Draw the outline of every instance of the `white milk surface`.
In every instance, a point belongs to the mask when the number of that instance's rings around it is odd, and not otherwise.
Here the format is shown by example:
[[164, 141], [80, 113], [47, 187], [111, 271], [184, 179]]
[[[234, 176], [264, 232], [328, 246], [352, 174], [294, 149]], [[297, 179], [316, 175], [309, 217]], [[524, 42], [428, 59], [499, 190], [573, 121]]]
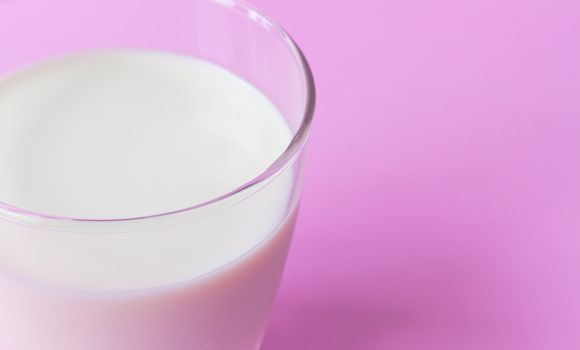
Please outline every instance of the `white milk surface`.
[[[71, 55], [38, 64], [0, 80], [0, 200], [13, 206], [60, 217], [100, 219], [139, 217], [182, 209], [210, 200], [234, 189], [261, 173], [284, 151], [291, 139], [289, 127], [276, 107], [256, 88], [225, 70], [207, 62], [170, 54], [144, 51], [101, 51]], [[286, 215], [291, 183], [290, 173], [286, 172], [240, 207], [213, 214], [209, 218], [163, 230], [141, 230], [144, 232], [91, 234], [37, 230], [6, 223], [0, 227], [0, 272], [50, 287], [95, 290], [134, 290], [168, 285], [189, 280], [221, 267], [248, 253], [280, 227]]]
[[211, 199], [232, 190], [259, 174], [283, 152], [290, 140], [290, 132], [284, 119], [272, 103], [258, 90], [225, 70], [206, 62], [163, 53], [120, 51], [76, 55], [55, 60], [18, 73], [0, 83], [0, 201], [31, 210], [67, 217], [94, 218], [121, 218], [142, 216], [185, 208]]

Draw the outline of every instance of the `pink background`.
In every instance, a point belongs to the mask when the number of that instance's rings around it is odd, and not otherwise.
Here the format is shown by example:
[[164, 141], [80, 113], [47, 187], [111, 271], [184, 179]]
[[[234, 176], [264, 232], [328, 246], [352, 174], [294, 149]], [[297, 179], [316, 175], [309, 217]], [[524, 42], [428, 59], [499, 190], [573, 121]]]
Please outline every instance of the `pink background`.
[[251, 0], [255, 4], [283, 24], [300, 43], [311, 62], [318, 82], [319, 102], [311, 143], [305, 194], [295, 242], [263, 350], [375, 350], [580, 349], [580, 3], [576, 0], [441, 0], [291, 1]]

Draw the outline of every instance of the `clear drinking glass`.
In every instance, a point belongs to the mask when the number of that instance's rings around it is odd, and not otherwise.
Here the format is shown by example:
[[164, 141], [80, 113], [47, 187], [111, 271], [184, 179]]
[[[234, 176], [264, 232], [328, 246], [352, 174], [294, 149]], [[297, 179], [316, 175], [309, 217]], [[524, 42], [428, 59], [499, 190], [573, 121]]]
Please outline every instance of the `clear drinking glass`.
[[[249, 82], [269, 97], [287, 119], [294, 136], [285, 152], [262, 173], [235, 190], [203, 203], [192, 203], [188, 208], [141, 217], [103, 219], [99, 218], [60, 217], [13, 206], [0, 199], [0, 349], [29, 350], [257, 350], [260, 344], [288, 251], [300, 196], [303, 152], [314, 110], [314, 85], [309, 67], [298, 47], [280, 26], [245, 3], [232, 0], [151, 0], [129, 1], [104, 0], [95, 2], [71, 0], [36, 1], [32, 0], [0, 1], [0, 78], [40, 61], [75, 52], [102, 49], [142, 49], [169, 52], [203, 59], [225, 68]], [[138, 280], [138, 276], [122, 276], [127, 259], [115, 261], [116, 256], [131, 256], [137, 249], [140, 256], [151, 256], [146, 268], [162, 273], [169, 263], [155, 257], [158, 251], [180, 248], [183, 264], [205, 251], [204, 236], [213, 233], [215, 226], [225, 233], [223, 238], [256, 230], [266, 232], [266, 238], [247, 248], [243, 254], [215, 266], [211, 271], [185, 279], [162, 278], [157, 285], [131, 288], [122, 283], [125, 278]], [[120, 283], [116, 286], [100, 286], [99, 265], [118, 264]], [[25, 272], [39, 269], [66, 276], [66, 283], [55, 283], [41, 278], [32, 278]], [[263, 215], [276, 217], [276, 222], [264, 224]], [[79, 248], [62, 253], [71, 243]], [[16, 266], [9, 257], [15, 256], [22, 266]], [[91, 254], [83, 254], [83, 247], [90, 247]], [[5, 121], [0, 114], [0, 129]], [[82, 277], [83, 285], [74, 282]]]

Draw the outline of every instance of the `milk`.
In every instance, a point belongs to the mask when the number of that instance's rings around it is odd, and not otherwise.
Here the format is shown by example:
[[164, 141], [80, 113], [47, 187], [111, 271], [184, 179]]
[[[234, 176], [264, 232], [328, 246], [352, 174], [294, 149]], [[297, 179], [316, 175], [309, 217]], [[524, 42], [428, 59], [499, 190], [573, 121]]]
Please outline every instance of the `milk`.
[[26, 350], [101, 349], [143, 350], [170, 349], [255, 350], [259, 345], [268, 310], [274, 296], [286, 256], [295, 219], [295, 199], [291, 165], [270, 180], [198, 210], [182, 210], [235, 190], [261, 173], [282, 154], [293, 136], [281, 113], [261, 92], [226, 70], [206, 62], [170, 54], [141, 51], [102, 51], [67, 56], [38, 64], [0, 80], [0, 202], [52, 217], [99, 220], [151, 217], [146, 219], [95, 222], [43, 218], [0, 209], [0, 349]]

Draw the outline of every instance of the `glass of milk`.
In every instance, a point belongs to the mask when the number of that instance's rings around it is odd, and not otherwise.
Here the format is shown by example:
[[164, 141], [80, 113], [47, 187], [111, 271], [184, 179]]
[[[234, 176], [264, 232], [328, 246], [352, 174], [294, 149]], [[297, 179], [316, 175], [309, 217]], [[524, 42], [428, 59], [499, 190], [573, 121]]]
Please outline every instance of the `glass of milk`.
[[300, 50], [280, 26], [242, 2], [227, 0], [183, 0], [101, 1], [55, 0], [48, 2], [25, 0], [0, 2], [0, 268], [0, 350], [255, 350], [259, 347], [288, 252], [299, 203], [304, 148], [313, 114], [314, 92], [312, 74]]

